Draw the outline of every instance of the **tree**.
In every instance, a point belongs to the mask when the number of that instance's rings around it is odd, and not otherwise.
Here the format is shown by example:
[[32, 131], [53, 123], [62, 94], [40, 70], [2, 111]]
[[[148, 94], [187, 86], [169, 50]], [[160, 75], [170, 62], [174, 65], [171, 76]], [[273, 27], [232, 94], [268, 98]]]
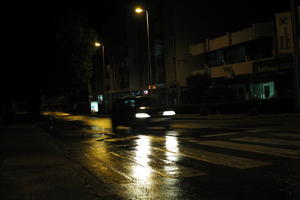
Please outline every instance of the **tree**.
[[62, 95], [68, 95], [73, 103], [78, 102], [81, 100], [87, 100], [88, 96], [88, 87], [93, 71], [92, 57], [94, 56], [96, 49], [93, 44], [97, 39], [97, 35], [94, 29], [90, 28], [82, 17], [79, 17], [69, 13], [68, 15], [59, 15], [52, 18], [50, 28], [45, 29], [47, 30], [52, 29], [50, 33], [47, 33], [51, 41], [46, 52], [48, 53], [45, 59], [48, 71], [47, 87], [46, 91], [50, 92], [53, 96]]

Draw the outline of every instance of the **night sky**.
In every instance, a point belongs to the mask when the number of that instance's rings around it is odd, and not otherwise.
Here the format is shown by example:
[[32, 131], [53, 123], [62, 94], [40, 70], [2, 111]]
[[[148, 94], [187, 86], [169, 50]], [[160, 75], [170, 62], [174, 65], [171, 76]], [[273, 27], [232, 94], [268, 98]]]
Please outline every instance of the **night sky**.
[[[55, 41], [55, 36], [56, 32], [55, 25], [57, 19], [62, 16], [72, 15], [77, 17], [84, 18], [88, 25], [95, 29], [98, 33], [100, 37], [113, 37], [115, 31], [121, 31], [126, 28], [125, 24], [120, 24], [115, 26], [114, 30], [107, 30], [105, 26], [109, 25], [111, 19], [116, 19], [121, 18], [120, 23], [125, 23], [124, 19], [132, 6], [143, 1], [117, 0], [112, 0], [108, 1], [83, 1], [79, 2], [75, 1], [62, 3], [57, 1], [34, 3], [23, 2], [11, 3], [6, 8], [8, 12], [1, 18], [4, 19], [5, 46], [5, 54], [2, 66], [3, 70], [1, 74], [1, 85], [6, 93], [16, 93], [12, 90], [19, 90], [21, 95], [25, 90], [30, 90], [40, 82], [48, 82], [53, 78], [48, 76], [50, 68], [45, 69], [42, 65], [51, 63], [51, 59], [55, 57], [55, 52], [49, 48]], [[199, 5], [193, 10], [198, 10], [200, 15], [206, 23], [211, 25], [212, 31], [214, 26], [221, 26], [228, 31], [241, 28], [255, 22], [260, 22], [274, 19], [275, 12], [283, 12], [289, 10], [289, 1], [254, 0], [232, 1], [234, 0], [218, 1], [214, 0], [206, 1], [186, 0], [181, 3], [183, 9], [187, 8], [191, 5]], [[217, 34], [210, 31], [208, 27], [207, 34]], [[191, 12], [187, 9], [184, 12]]]

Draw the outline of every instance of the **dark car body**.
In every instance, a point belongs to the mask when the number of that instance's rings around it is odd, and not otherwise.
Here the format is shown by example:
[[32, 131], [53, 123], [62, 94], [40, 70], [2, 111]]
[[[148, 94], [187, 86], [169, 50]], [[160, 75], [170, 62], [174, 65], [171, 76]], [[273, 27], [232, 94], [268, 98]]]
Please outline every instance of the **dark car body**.
[[114, 132], [116, 132], [118, 126], [125, 126], [130, 127], [134, 130], [136, 129], [154, 126], [162, 126], [169, 129], [170, 121], [173, 116], [165, 116], [162, 114], [166, 111], [174, 111], [166, 106], [158, 104], [152, 97], [137, 96], [139, 97], [130, 97], [122, 98], [117, 101], [113, 104], [112, 113], [112, 127]]

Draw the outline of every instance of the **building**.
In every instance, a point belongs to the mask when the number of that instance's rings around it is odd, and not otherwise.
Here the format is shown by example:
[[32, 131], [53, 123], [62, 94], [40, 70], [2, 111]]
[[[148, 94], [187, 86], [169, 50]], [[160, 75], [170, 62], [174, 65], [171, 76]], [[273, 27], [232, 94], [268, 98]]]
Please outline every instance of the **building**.
[[248, 28], [234, 32], [229, 32], [222, 36], [211, 39], [206, 39], [201, 43], [190, 45], [190, 55], [193, 57], [200, 57], [202, 62], [198, 62], [198, 70], [193, 70], [192, 75], [208, 73], [213, 82], [223, 84], [230, 83], [231, 87], [243, 94], [244, 98], [249, 98], [249, 96], [255, 98], [270, 98], [284, 93], [285, 91], [280, 91], [280, 83], [276, 83], [276, 91], [275, 88], [275, 81], [282, 79], [279, 77], [286, 76], [292, 67], [290, 56], [281, 56], [276, 52], [275, 27], [274, 22], [267, 23], [255, 24]]
[[[254, 24], [250, 27], [234, 32], [228, 32], [221, 36], [210, 39], [206, 39], [199, 43], [190, 45], [189, 52], [190, 56], [197, 60], [197, 70], [193, 70], [190, 78], [200, 76], [206, 75], [211, 79], [210, 86], [204, 91], [193, 91], [196, 92], [202, 92], [201, 96], [194, 95], [199, 103], [209, 103], [213, 102], [220, 103], [224, 103], [224, 101], [241, 101], [245, 102], [250, 101], [268, 100], [275, 101], [274, 99], [278, 99], [277, 105], [282, 106], [284, 110], [292, 111], [293, 88], [294, 90], [293, 75], [293, 58], [292, 29], [284, 29], [284, 36], [281, 36], [279, 24], [282, 24], [278, 18], [280, 14], [276, 14], [276, 22], [260, 23]], [[215, 92], [215, 95], [211, 95], [214, 89], [220, 88], [227, 91], [226, 94], [219, 92]], [[230, 98], [223, 98], [223, 95], [228, 97], [229, 90], [232, 94]], [[187, 99], [194, 99], [190, 95]], [[281, 13], [285, 15], [288, 16], [288, 13]]]
[[[162, 101], [172, 105], [194, 103], [201, 103], [201, 99], [192, 100], [189, 79], [194, 76], [198, 76], [202, 74], [207, 74], [211, 80], [210, 84], [214, 86], [221, 85], [230, 87], [241, 100], [258, 99], [268, 99], [276, 97], [290, 97], [292, 93], [292, 53], [281, 54], [278, 50], [277, 28], [275, 22], [256, 23], [251, 26], [236, 31], [226, 32], [230, 27], [230, 20], [224, 19], [224, 23], [217, 26], [210, 25], [205, 19], [215, 13], [199, 12], [199, 7], [192, 1], [186, 4], [166, 0], [164, 1], [152, 1], [149, 10], [152, 71], [153, 94]], [[124, 39], [128, 43], [115, 43], [111, 49], [106, 51], [105, 58], [106, 62], [105, 71], [105, 97], [108, 110], [112, 103], [116, 99], [128, 95], [147, 95], [149, 83], [149, 66], [147, 50], [146, 22], [144, 15], [137, 16], [133, 12], [126, 15], [126, 31]], [[223, 12], [220, 7], [216, 11]], [[199, 91], [191, 91], [195, 94]], [[220, 20], [216, 17], [215, 22]]]

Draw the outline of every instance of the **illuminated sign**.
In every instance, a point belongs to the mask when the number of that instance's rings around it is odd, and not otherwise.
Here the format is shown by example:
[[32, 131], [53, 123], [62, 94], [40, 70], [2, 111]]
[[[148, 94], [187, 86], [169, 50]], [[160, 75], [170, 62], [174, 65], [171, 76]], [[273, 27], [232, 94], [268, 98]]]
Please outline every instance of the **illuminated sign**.
[[91, 112], [98, 112], [98, 102], [96, 101], [92, 101], [91, 104]]

